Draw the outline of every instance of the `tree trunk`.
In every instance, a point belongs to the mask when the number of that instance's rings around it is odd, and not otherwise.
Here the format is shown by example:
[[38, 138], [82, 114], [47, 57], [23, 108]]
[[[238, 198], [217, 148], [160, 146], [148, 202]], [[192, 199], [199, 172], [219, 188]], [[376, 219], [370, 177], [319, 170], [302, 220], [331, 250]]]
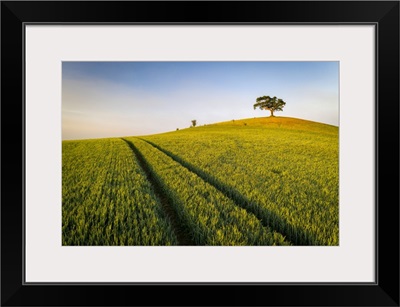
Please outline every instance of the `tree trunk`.
[[274, 117], [273, 110], [270, 109], [270, 110], [271, 115], [269, 116]]

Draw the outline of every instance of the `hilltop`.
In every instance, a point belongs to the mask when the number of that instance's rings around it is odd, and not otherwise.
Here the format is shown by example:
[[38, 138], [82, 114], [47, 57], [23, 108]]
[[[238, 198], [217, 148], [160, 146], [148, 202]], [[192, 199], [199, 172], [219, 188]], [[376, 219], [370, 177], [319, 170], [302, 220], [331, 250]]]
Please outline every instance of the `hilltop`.
[[338, 127], [333, 125], [291, 117], [278, 117], [259, 117], [240, 119], [233, 119], [228, 121], [218, 122], [210, 124], [200, 125], [195, 127], [179, 129], [179, 130], [173, 132], [200, 132], [224, 130], [228, 131], [233, 128], [235, 129], [240, 128], [240, 130], [251, 129], [274, 129], [276, 128], [286, 130], [294, 130], [328, 134], [332, 133], [337, 135], [338, 131]]

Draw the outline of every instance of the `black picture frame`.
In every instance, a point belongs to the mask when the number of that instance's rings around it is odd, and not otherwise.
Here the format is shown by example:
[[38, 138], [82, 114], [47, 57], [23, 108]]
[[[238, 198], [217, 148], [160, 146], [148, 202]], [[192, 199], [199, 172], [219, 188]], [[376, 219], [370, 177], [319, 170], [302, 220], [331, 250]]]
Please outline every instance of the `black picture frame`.
[[[1, 1], [1, 8], [1, 306], [223, 306], [399, 306], [399, 1], [214, 1], [97, 1]], [[220, 284], [216, 283], [166, 284], [24, 284], [24, 259], [24, 171], [25, 143], [24, 118], [24, 24], [31, 22], [47, 24], [56, 23], [108, 23], [223, 24], [283, 24], [371, 24], [376, 26], [376, 184], [376, 282], [365, 284], [340, 283], [334, 284], [261, 284]]]

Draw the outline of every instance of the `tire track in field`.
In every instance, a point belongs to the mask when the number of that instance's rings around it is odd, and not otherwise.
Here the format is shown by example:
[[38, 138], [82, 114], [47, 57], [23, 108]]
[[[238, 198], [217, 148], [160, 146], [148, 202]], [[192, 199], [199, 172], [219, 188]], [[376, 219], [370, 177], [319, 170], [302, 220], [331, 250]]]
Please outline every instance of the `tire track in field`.
[[174, 232], [178, 240], [178, 245], [185, 246], [192, 246], [196, 245], [179, 222], [179, 220], [166, 194], [158, 183], [155, 179], [150, 169], [141, 152], [135, 147], [133, 143], [123, 138], [122, 139], [130, 148], [137, 159], [139, 163], [139, 165], [145, 173], [148, 180], [153, 188], [155, 194], [159, 200], [165, 213], [170, 221]]
[[191, 164], [178, 156], [154, 143], [145, 139], [139, 138], [165, 154], [177, 162], [190, 171], [194, 173], [207, 183], [213, 186], [223, 194], [230, 199], [238, 206], [253, 214], [261, 221], [262, 225], [278, 232], [294, 245], [302, 246], [315, 245], [323, 245], [318, 242], [314, 235], [298, 227], [291, 225], [275, 213], [267, 209], [263, 208], [263, 212], [269, 216], [268, 220], [266, 220], [265, 216], [262, 216], [262, 212], [258, 205], [251, 201], [236, 190], [224, 183], [197, 167]]

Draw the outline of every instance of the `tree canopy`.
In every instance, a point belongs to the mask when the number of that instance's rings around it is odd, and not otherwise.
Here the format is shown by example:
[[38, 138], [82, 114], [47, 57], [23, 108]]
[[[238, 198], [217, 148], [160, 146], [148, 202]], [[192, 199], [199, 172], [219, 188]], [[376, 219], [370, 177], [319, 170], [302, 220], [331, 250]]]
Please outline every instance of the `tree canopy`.
[[271, 98], [270, 96], [261, 96], [256, 99], [256, 103], [254, 105], [254, 109], [259, 108], [262, 110], [269, 110], [271, 114], [271, 116], [274, 116], [274, 112], [277, 111], [283, 111], [283, 108], [286, 104], [286, 102], [279, 98], [275, 97], [275, 96]]

